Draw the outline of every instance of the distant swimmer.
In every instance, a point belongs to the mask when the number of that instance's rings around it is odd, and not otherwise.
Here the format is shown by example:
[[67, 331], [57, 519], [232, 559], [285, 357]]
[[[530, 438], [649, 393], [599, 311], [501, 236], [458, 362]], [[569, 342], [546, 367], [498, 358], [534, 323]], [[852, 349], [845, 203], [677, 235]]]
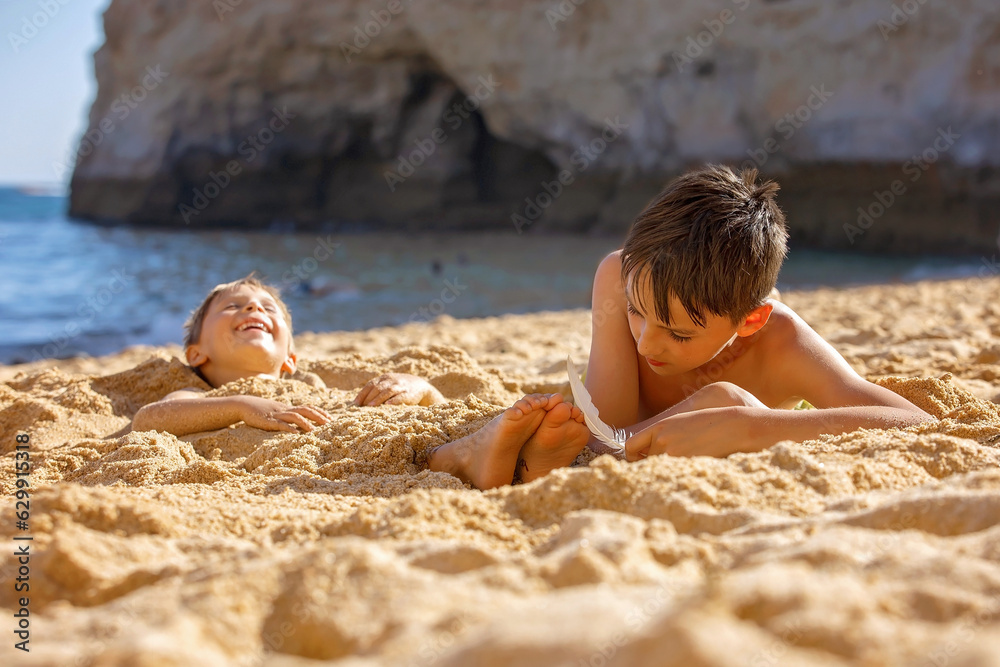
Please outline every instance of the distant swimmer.
[[301, 281], [294, 287], [294, 292], [301, 295], [313, 297], [324, 297], [332, 294], [340, 297], [346, 299], [352, 298], [360, 295], [360, 290], [352, 281], [333, 281], [320, 277]]

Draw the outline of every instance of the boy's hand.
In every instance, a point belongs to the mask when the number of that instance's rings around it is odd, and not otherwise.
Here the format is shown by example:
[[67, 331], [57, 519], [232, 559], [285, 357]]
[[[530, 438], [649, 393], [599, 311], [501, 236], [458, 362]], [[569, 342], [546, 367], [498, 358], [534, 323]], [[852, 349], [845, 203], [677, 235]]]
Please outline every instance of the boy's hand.
[[738, 417], [733, 408], [712, 408], [673, 415], [653, 424], [630, 437], [625, 444], [627, 461], [639, 461], [656, 454], [667, 454], [673, 456], [708, 456], [723, 457], [742, 449], [744, 444], [739, 434]]
[[367, 406], [376, 406], [384, 404], [393, 405], [433, 405], [447, 401], [434, 386], [425, 380], [414, 375], [398, 373], [390, 373], [381, 375], [367, 383], [361, 390], [354, 401], [354, 405]]
[[325, 411], [319, 408], [311, 406], [299, 406], [295, 407], [273, 400], [249, 396], [238, 397], [242, 419], [247, 425], [264, 430], [272, 431], [307, 432], [312, 431], [315, 425], [322, 425], [331, 421], [332, 417]]

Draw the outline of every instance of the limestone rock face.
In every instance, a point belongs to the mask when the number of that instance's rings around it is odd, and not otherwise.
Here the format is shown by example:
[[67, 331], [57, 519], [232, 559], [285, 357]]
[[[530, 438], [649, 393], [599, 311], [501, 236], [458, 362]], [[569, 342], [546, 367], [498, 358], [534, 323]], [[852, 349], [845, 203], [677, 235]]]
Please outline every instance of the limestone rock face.
[[957, 0], [952, 3], [801, 0], [790, 4], [732, 0], [656, 2], [649, 0], [452, 0], [448, 2], [283, 0], [260, 1], [114, 0], [105, 15], [106, 44], [95, 55], [99, 89], [72, 178], [71, 213], [82, 218], [180, 226], [332, 223], [359, 229], [622, 230], [669, 177], [708, 160], [755, 166], [780, 182], [794, 242], [847, 249], [909, 251], [995, 251], [1000, 220], [1000, 16], [994, 0]]

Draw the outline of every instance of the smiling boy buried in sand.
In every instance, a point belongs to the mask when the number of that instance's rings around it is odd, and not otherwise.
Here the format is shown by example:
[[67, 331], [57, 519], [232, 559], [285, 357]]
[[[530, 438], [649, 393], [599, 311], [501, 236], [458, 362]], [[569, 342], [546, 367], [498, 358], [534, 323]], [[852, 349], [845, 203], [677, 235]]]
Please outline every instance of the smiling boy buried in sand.
[[[187, 361], [209, 385], [216, 388], [235, 380], [256, 377], [278, 379], [285, 373], [293, 374], [296, 367], [296, 356], [293, 351], [291, 317], [277, 290], [249, 276], [232, 283], [217, 286], [206, 298], [185, 325], [186, 333], [184, 344]], [[207, 397], [198, 389], [186, 389], [173, 392], [159, 401], [143, 407], [133, 416], [133, 431], [158, 430], [180, 435], [223, 428], [241, 421], [250, 426], [270, 431], [305, 432], [330, 421], [330, 415], [318, 407], [308, 406], [295, 407], [273, 400], [251, 396]]]
[[[251, 277], [215, 287], [186, 323], [185, 354], [188, 362], [209, 385], [216, 388], [235, 380], [254, 377], [277, 379], [295, 372], [296, 360], [292, 345], [291, 316], [277, 290]], [[516, 460], [523, 450], [530, 458], [582, 438], [579, 449], [586, 443], [588, 433], [579, 410], [562, 401], [561, 395], [534, 394], [525, 396], [477, 432], [428, 452], [429, 467], [433, 470], [447, 472], [482, 489], [509, 484], [513, 479]], [[291, 406], [277, 401], [251, 396], [207, 397], [199, 389], [183, 389], [141, 408], [132, 419], [133, 431], [156, 430], [181, 435], [227, 427], [238, 422], [269, 431], [307, 432], [332, 420], [330, 414], [315, 406]], [[354, 402], [359, 405], [431, 405], [447, 401], [433, 386], [419, 377], [403, 374], [389, 374], [378, 377], [363, 388]]]

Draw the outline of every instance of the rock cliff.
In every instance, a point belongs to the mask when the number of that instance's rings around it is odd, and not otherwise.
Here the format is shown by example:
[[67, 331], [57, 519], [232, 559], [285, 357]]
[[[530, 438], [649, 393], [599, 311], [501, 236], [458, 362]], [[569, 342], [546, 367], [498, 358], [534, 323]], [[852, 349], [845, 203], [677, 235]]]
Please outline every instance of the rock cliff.
[[72, 177], [71, 213], [80, 218], [178, 226], [301, 224], [365, 229], [622, 230], [667, 178], [706, 160], [752, 165], [779, 180], [795, 243], [860, 250], [995, 252], [1000, 218], [1000, 19], [995, 0], [936, 1], [716, 0], [705, 2], [654, 2], [650, 0], [451, 0], [445, 3], [416, 0], [157, 0], [113, 0], [105, 15], [106, 44], [94, 55], [99, 88]]

